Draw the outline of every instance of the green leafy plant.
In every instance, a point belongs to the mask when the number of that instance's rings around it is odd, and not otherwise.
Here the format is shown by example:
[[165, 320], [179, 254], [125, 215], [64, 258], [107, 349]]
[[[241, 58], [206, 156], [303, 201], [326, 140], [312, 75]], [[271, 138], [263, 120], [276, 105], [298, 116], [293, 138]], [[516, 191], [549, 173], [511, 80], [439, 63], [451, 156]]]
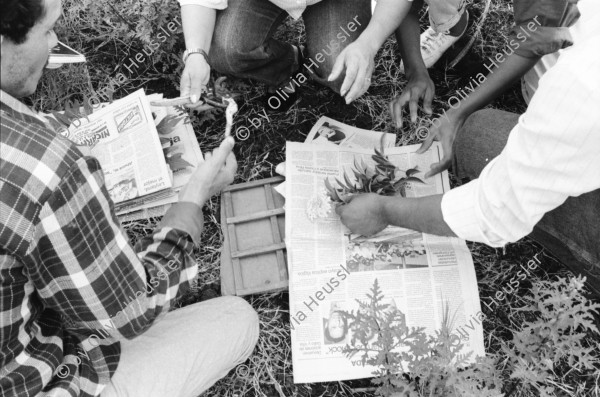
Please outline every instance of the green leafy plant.
[[371, 156], [375, 163], [375, 167], [370, 167], [361, 160], [360, 162], [355, 159], [353, 172], [355, 179], [354, 183], [345, 173], [342, 181], [335, 179], [338, 187], [334, 187], [326, 178], [325, 183], [327, 192], [334, 203], [347, 203], [352, 196], [361, 193], [375, 193], [380, 195], [391, 196], [400, 195], [404, 197], [406, 194], [406, 187], [410, 182], [423, 183], [425, 181], [413, 175], [419, 172], [418, 168], [414, 168], [404, 171], [395, 166], [383, 152], [375, 149], [375, 154]]
[[558, 391], [556, 385], [574, 383], [568, 381], [568, 376], [584, 376], [593, 372], [600, 373], [599, 346], [585, 339], [590, 334], [599, 334], [594, 321], [593, 313], [598, 311], [600, 304], [591, 302], [582, 294], [585, 277], [579, 276], [569, 280], [560, 277], [556, 282], [538, 281], [533, 284], [531, 294], [525, 297], [526, 305], [518, 310], [527, 318], [520, 329], [513, 331], [512, 341], [502, 343], [502, 350], [507, 358], [511, 369], [510, 378], [520, 381], [525, 389], [534, 389], [539, 396], [554, 396]]
[[[377, 367], [373, 381], [378, 386], [377, 395], [384, 396], [500, 396], [501, 380], [492, 358], [477, 357], [474, 365], [468, 366], [472, 354], [460, 354], [464, 344], [452, 333], [452, 326], [447, 305], [444, 314], [442, 328], [433, 335], [427, 335], [424, 328], [407, 327], [405, 315], [393, 305], [388, 305], [376, 279], [370, 293], [367, 294], [368, 302], [357, 300], [360, 309], [346, 314], [353, 334], [350, 344], [344, 349], [349, 359], [360, 355], [363, 365], [367, 364]], [[377, 337], [374, 341], [370, 341], [373, 335]]]

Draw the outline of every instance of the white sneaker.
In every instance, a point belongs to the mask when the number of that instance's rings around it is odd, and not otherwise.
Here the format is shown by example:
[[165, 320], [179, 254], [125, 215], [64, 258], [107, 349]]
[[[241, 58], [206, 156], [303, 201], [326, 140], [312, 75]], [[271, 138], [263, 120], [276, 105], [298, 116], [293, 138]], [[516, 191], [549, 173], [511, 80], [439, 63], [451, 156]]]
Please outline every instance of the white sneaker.
[[[421, 34], [420, 41], [421, 54], [426, 67], [426, 68], [430, 68], [439, 60], [446, 50], [459, 40], [462, 35], [458, 36], [453, 36], [446, 33], [438, 33], [430, 26], [426, 31]], [[402, 60], [400, 67], [401, 72], [404, 73], [404, 65]]]

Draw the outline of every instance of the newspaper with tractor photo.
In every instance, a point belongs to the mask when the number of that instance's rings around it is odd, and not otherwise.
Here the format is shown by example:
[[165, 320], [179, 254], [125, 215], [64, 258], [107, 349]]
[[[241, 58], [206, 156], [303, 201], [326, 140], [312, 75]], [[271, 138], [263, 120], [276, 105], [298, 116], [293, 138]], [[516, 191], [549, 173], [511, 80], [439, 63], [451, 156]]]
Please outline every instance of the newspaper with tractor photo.
[[[465, 241], [455, 238], [439, 237], [390, 226], [374, 236], [366, 237], [352, 234], [339, 220], [326, 185], [335, 189], [337, 184], [356, 184], [365, 169], [374, 169], [374, 149], [326, 144], [305, 144], [288, 142], [286, 148], [286, 238], [290, 283], [290, 315], [294, 382], [299, 383], [343, 380], [370, 377], [376, 369], [362, 363], [361, 357], [348, 357], [342, 350], [351, 340], [353, 330], [342, 312], [358, 311], [358, 300], [364, 300], [376, 278], [390, 308], [404, 313], [408, 327], [423, 327], [431, 334], [440, 329], [445, 309], [452, 315], [454, 328], [469, 330], [457, 336], [464, 345], [463, 352], [473, 351], [472, 356], [485, 355], [482, 324], [474, 320], [481, 309], [473, 261]], [[419, 182], [430, 165], [442, 159], [442, 147], [436, 142], [425, 154], [415, 154], [420, 145], [385, 148], [384, 153], [388, 161], [411, 176], [401, 190], [406, 197], [420, 197], [446, 192], [450, 189], [447, 171]], [[321, 135], [330, 140], [338, 133], [333, 123]], [[376, 341], [377, 336], [374, 332], [371, 340]]]

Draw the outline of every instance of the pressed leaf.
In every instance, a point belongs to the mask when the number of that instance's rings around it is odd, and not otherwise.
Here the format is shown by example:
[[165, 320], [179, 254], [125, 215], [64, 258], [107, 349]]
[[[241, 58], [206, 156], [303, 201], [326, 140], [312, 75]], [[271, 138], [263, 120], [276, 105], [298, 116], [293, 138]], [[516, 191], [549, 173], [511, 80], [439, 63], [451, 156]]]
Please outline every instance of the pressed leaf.
[[93, 107], [90, 102], [90, 98], [84, 95], [83, 100], [83, 106], [85, 114], [85, 116], [88, 116], [92, 114], [94, 110]]
[[424, 184], [426, 183], [421, 179], [417, 177], [409, 177], [405, 179], [408, 182], [414, 182]]
[[79, 119], [80, 117], [79, 113], [76, 113], [69, 109], [67, 109], [64, 111], [64, 115], [69, 118], [70, 122], [70, 124], [74, 121]]
[[329, 178], [325, 178], [324, 180], [324, 184], [325, 184], [327, 190], [331, 191], [335, 190], [329, 181]]
[[347, 173], [345, 173], [343, 174], [344, 178], [344, 182], [345, 181], [347, 186], [350, 187], [354, 186], [353, 185], [353, 184], [349, 177], [348, 177]]
[[172, 132], [175, 127], [179, 122], [182, 118], [180, 116], [168, 115], [162, 119], [160, 123], [156, 126], [157, 130], [158, 133], [162, 135], [167, 135]]
[[54, 111], [52, 113], [58, 121], [68, 127], [71, 123], [68, 117], [58, 112]]
[[414, 168], [410, 169], [406, 171], [406, 176], [409, 177], [410, 177], [415, 174], [419, 172], [418, 166]]
[[343, 202], [338, 194], [336, 189], [332, 189], [334, 190], [329, 191], [331, 199], [334, 201], [339, 202]]
[[169, 156], [167, 158], [167, 162], [173, 172], [184, 169], [188, 167], [193, 167], [191, 166], [193, 165], [181, 157], [183, 153], [176, 153]]

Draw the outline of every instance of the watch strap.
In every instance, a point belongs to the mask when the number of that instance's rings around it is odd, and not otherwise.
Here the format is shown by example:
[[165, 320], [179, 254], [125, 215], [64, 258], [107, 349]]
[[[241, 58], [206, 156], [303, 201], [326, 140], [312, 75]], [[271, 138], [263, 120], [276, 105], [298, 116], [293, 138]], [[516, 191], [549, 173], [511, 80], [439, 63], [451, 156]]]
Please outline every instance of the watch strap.
[[208, 54], [203, 49], [199, 48], [195, 48], [193, 49], [186, 49], [183, 54], [183, 60], [184, 64], [185, 64], [189, 56], [193, 54], [198, 54], [202, 55], [205, 59], [208, 64], [209, 62]]

